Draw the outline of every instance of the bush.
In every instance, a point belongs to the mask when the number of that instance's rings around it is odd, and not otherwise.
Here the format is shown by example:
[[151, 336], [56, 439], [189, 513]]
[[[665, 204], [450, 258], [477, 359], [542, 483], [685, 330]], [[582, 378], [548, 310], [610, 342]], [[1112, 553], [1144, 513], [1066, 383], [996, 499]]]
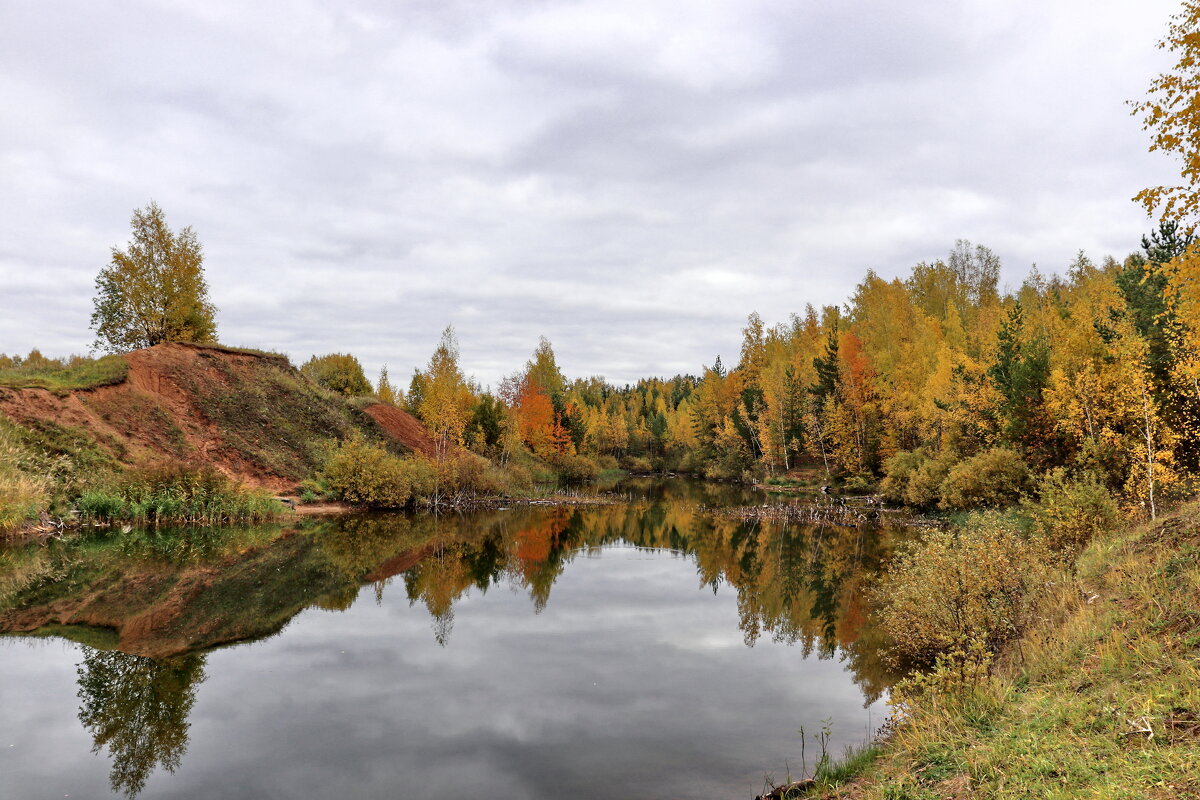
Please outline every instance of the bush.
[[862, 493], [870, 491], [873, 484], [869, 477], [862, 475], [851, 475], [845, 481], [842, 488], [844, 492]]
[[570, 454], [554, 454], [549, 460], [551, 465], [556, 471], [562, 480], [569, 483], [581, 483], [593, 481], [598, 477], [600, 470], [596, 463], [586, 456]]
[[653, 466], [648, 458], [635, 456], [626, 456], [623, 462], [623, 467], [630, 472], [637, 474], [644, 474], [652, 472]]
[[1114, 527], [1119, 519], [1116, 502], [1098, 475], [1090, 472], [1071, 479], [1063, 468], [1058, 468], [1047, 473], [1039, 483], [1039, 503], [1028, 503], [1028, 509], [1034, 520], [1035, 528], [1047, 547], [1064, 566], [1071, 566], [1088, 543], [1097, 535]]
[[618, 460], [613, 456], [609, 454], [602, 454], [595, 457], [598, 468], [602, 471], [618, 470], [620, 467]]
[[991, 652], [1022, 633], [1031, 620], [1037, 591], [1044, 583], [1044, 550], [1023, 537], [1011, 521], [996, 514], [971, 514], [963, 528], [933, 532], [900, 553], [876, 591], [882, 626], [892, 643], [888, 655], [900, 667], [931, 667], [941, 657], [970, 647], [977, 639]]
[[941, 497], [941, 486], [958, 460], [957, 454], [947, 449], [936, 456], [922, 463], [910, 476], [905, 490], [904, 499], [906, 504], [920, 508], [930, 508], [936, 505]]
[[27, 357], [14, 359], [0, 355], [0, 385], [15, 388], [43, 388], [51, 391], [62, 392], [116, 384], [125, 380], [128, 370], [127, 362], [121, 356], [111, 355], [95, 359], [78, 356], [73, 356], [67, 359], [47, 359], [35, 349]]
[[431, 498], [437, 489], [438, 474], [435, 463], [419, 454], [410, 457], [399, 459], [401, 466], [400, 474], [408, 487], [408, 491], [413, 500]]
[[346, 442], [330, 456], [321, 479], [332, 496], [348, 502], [382, 508], [394, 508], [437, 498], [453, 500], [471, 496], [493, 497], [528, 489], [532, 482], [529, 470], [523, 466], [514, 464], [505, 469], [499, 469], [486, 459], [462, 449], [439, 463], [418, 455], [402, 457], [393, 455], [382, 447], [355, 436]]
[[512, 492], [527, 492], [533, 488], [534, 480], [532, 473], [526, 466], [510, 462], [501, 472], [502, 479], [507, 491]]
[[996, 508], [1006, 505], [1018, 499], [1029, 486], [1029, 471], [1022, 457], [1015, 451], [1003, 448], [994, 448], [982, 452], [956, 465], [950, 470], [940, 488], [941, 499], [939, 506], [944, 509]]
[[[676, 470], [680, 472], [696, 475], [702, 474], [704, 467], [704, 461], [701, 455], [697, 451], [689, 450], [681, 457], [677, 466]], [[632, 468], [626, 466], [627, 470]]]
[[329, 390], [341, 394], [351, 396], [372, 394], [373, 389], [366, 377], [359, 361], [352, 354], [330, 354], [322, 356], [313, 356], [300, 367], [300, 373]]
[[348, 502], [379, 507], [400, 507], [406, 505], [412, 496], [413, 477], [411, 468], [401, 459], [380, 446], [368, 442], [356, 434], [335, 451], [326, 463], [323, 473], [323, 481], [335, 498]]
[[905, 502], [909, 483], [912, 477], [929, 459], [924, 453], [917, 451], [903, 451], [897, 453], [888, 459], [883, 466], [885, 474], [879, 485], [879, 491], [886, 501], [899, 504]]
[[437, 489], [446, 494], [478, 494], [486, 496], [500, 494], [500, 487], [490, 463], [485, 459], [475, 454], [465, 451], [458, 451], [443, 461], [436, 465]]

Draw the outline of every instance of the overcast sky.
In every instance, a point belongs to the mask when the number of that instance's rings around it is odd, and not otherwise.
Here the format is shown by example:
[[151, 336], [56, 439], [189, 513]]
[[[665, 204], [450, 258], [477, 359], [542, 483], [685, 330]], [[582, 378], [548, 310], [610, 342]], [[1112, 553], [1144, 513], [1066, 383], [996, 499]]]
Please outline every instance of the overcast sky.
[[1178, 2], [1093, 0], [1062, 2], [651, 1], [423, 0], [416, 2], [63, 2], [2, 0], [0, 15], [0, 352], [76, 353], [87, 349], [94, 278], [114, 245], [125, 246], [132, 210], [156, 199], [173, 226], [192, 225], [202, 242], [222, 342], [285, 351], [298, 363], [314, 353], [351, 351], [373, 376], [384, 361], [401, 382], [430, 355], [445, 325], [456, 326], [465, 369], [487, 385], [521, 366], [545, 334], [568, 376], [599, 374], [617, 382], [698, 370], [718, 353], [735, 362], [745, 316], [756, 309], [770, 325], [805, 306], [844, 302], [869, 268], [886, 277], [906, 274], [916, 262], [944, 257], [959, 237], [990, 246], [1003, 259], [1003, 281], [1015, 286], [1035, 261], [1044, 272], [1061, 271], [1081, 248], [1094, 257], [1127, 255], [1151, 225], [1129, 198], [1145, 185], [1172, 181], [1178, 169], [1165, 155], [1146, 153], [1148, 137], [1126, 107], [1169, 62], [1155, 46]]

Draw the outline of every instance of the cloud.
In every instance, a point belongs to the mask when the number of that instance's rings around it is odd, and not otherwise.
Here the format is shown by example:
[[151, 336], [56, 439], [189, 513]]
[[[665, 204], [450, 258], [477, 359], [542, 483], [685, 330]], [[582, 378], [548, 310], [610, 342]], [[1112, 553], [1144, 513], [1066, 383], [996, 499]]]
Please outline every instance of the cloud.
[[446, 323], [458, 325], [465, 366], [487, 384], [521, 365], [544, 333], [571, 375], [603, 374], [615, 381], [698, 369], [720, 352], [733, 361], [745, 316], [756, 309], [771, 323], [813, 304], [843, 303], [867, 269], [902, 276], [918, 261], [943, 257], [958, 237], [989, 245], [1004, 259], [1004, 280], [1015, 285], [1031, 264], [1061, 270], [1081, 247], [1097, 257], [1134, 250], [1148, 222], [1129, 199], [1143, 185], [1169, 181], [1175, 166], [1146, 152], [1147, 139], [1125, 106], [1166, 63], [1155, 45], [1175, 4], [938, 2], [929, 4], [742, 2], [358, 2], [335, 7], [297, 0], [281, 8], [227, 2], [7, 5], [0, 12], [0, 89], [6, 98], [0, 134], [0, 286], [0, 350], [80, 351], [90, 340], [87, 318], [95, 273], [127, 238], [129, 213], [154, 198], [174, 225], [192, 224], [206, 247], [206, 266], [224, 340], [282, 350], [302, 360], [313, 352], [353, 351], [373, 370], [387, 361], [394, 376], [427, 359]]

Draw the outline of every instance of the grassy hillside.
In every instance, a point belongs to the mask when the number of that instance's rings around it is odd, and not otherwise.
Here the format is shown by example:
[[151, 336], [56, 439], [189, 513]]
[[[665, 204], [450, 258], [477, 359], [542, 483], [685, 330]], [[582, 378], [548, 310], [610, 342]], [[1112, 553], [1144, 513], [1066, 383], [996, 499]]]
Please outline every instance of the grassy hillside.
[[169, 344], [77, 364], [0, 370], [0, 530], [11, 529], [55, 506], [63, 510], [90, 489], [113, 484], [122, 475], [165, 469], [214, 470], [236, 483], [271, 493], [288, 492], [322, 466], [329, 448], [357, 433], [400, 454], [422, 446], [413, 436], [426, 433], [422, 425], [397, 408], [401, 426], [376, 421], [369, 412], [371, 403], [334, 394], [311, 381], [278, 354], [222, 347]]
[[931, 800], [935, 798], [1200, 798], [1200, 535], [1200, 504], [1191, 504], [1168, 518], [1096, 541], [1084, 551], [1074, 575], [1055, 582], [1040, 610], [1039, 623], [1000, 656], [992, 675], [954, 676], [953, 688], [920, 696], [901, 710], [901, 718], [881, 756], [856, 783], [813, 789], [814, 796], [894, 800]]

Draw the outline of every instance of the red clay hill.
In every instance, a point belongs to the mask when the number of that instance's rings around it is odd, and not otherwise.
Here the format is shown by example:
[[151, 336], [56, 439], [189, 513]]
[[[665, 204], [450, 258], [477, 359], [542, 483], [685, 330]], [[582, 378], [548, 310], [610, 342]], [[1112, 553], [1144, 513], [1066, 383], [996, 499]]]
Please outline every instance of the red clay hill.
[[284, 356], [212, 346], [164, 344], [123, 355], [128, 373], [107, 385], [71, 390], [0, 387], [0, 413], [36, 434], [41, 442], [77, 451], [82, 447], [92, 453], [95, 460], [131, 467], [177, 464], [209, 465], [236, 479], [275, 491], [288, 491], [319, 467], [323, 446], [358, 431], [407, 451], [434, 455], [435, 440], [419, 420], [399, 408], [334, 395], [306, 379]]

